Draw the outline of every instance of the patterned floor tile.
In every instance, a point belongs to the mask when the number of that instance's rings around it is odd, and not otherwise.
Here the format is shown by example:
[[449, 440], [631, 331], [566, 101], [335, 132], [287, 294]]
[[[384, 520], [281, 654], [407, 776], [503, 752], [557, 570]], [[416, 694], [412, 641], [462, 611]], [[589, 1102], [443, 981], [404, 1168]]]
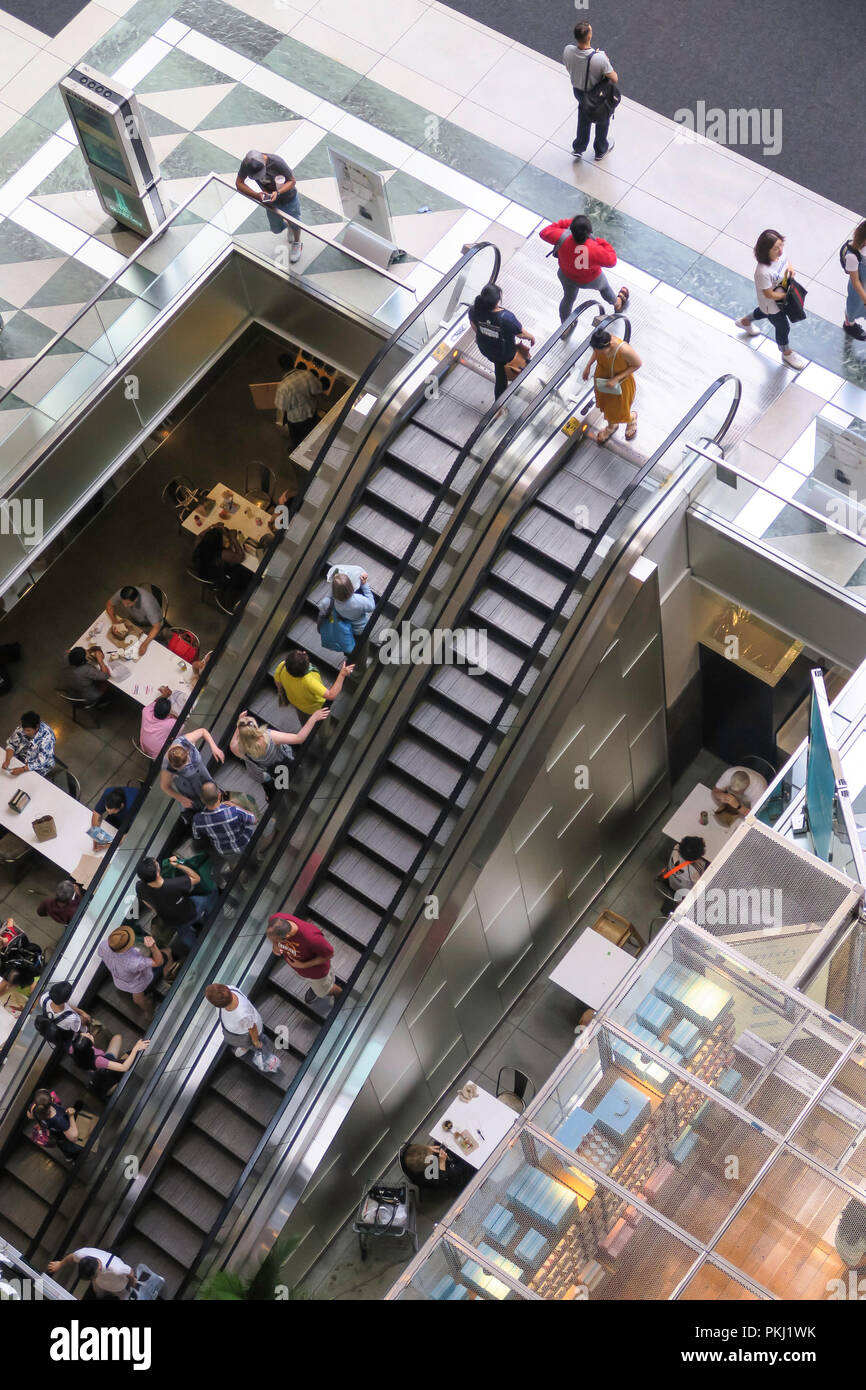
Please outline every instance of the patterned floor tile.
[[155, 91], [149, 94], [147, 102], [147, 120], [153, 110], [176, 126], [185, 131], [192, 131], [231, 90], [233, 84], [209, 84], [199, 87], [191, 87], [175, 90]]
[[32, 296], [66, 263], [66, 257], [57, 257], [56, 253], [51, 257], [38, 260], [10, 262], [0, 264], [0, 294], [6, 302], [20, 308], [27, 304]]
[[57, 257], [57, 248], [41, 238], [31, 233], [8, 217], [0, 226], [0, 265], [8, 265], [16, 263], [35, 261]]
[[368, 78], [362, 78], [340, 103], [346, 111], [413, 147], [419, 147], [429, 138], [432, 130], [431, 122], [438, 122], [438, 117], [432, 116], [422, 107], [393, 92]]
[[[31, 359], [49, 343], [55, 334], [21, 309], [6, 317], [4, 330], [0, 337], [0, 359], [5, 360], [24, 358]], [[70, 350], [74, 350], [74, 345], [70, 345]]]
[[74, 192], [92, 188], [92, 184], [85, 160], [79, 149], [74, 146], [61, 162], [34, 190], [34, 195], [40, 197], [55, 194]]
[[204, 131], [235, 126], [249, 126], [300, 120], [298, 114], [243, 83], [237, 83], [231, 92], [218, 103], [199, 124], [197, 129]]
[[259, 20], [217, 0], [186, 0], [174, 10], [174, 17], [180, 22], [254, 61], [261, 62], [284, 37], [282, 32], [271, 27]]
[[192, 127], [180, 125], [168, 117], [148, 102], [141, 102], [141, 109], [147, 131], [151, 139], [169, 135], [187, 133]]
[[[37, 307], [45, 307], [76, 302], [85, 302], [101, 292], [106, 284], [106, 278], [71, 257], [31, 298], [29, 303]], [[128, 298], [128, 293], [115, 284], [105, 289], [104, 294], [107, 299]]]
[[212, 172], [219, 173], [234, 173], [237, 167], [235, 158], [226, 151], [211, 143], [195, 133], [186, 136], [162, 165], [162, 177], [171, 179], [205, 175]]
[[353, 69], [287, 36], [273, 49], [263, 61], [263, 65], [289, 80], [331, 102], [340, 103], [357, 84], [361, 75]]
[[50, 131], [56, 131], [68, 118], [65, 106], [59, 93], [55, 88], [45, 94], [27, 111], [27, 118]]
[[389, 207], [392, 216], [416, 214], [424, 207], [428, 207], [434, 212], [453, 210], [463, 211], [462, 205], [452, 198], [418, 179], [397, 169], [387, 180], [386, 188]]
[[298, 127], [299, 122], [286, 121], [282, 123], [229, 127], [224, 129], [207, 129], [210, 142], [229, 153], [233, 158], [238, 166], [245, 155], [251, 149], [270, 152], [276, 152]]
[[[66, 221], [91, 235], [103, 235], [116, 225], [111, 218], [107, 217], [95, 193], [88, 188], [73, 192], [44, 195], [40, 191], [34, 196], [33, 201]], [[135, 244], [139, 244], [136, 237]], [[129, 255], [130, 251], [123, 253]]]
[[45, 127], [27, 117], [21, 117], [0, 139], [0, 185], [20, 169], [33, 154], [45, 144], [47, 137]]
[[178, 50], [174, 50], [164, 58], [143, 78], [135, 85], [138, 95], [157, 92], [168, 92], [213, 85], [225, 84], [226, 76], [207, 64]]
[[333, 171], [328, 152], [329, 146], [362, 163], [379, 173], [392, 168], [384, 160], [368, 152], [339, 136], [329, 133], [294, 166], [293, 171], [297, 179], [333, 177]]

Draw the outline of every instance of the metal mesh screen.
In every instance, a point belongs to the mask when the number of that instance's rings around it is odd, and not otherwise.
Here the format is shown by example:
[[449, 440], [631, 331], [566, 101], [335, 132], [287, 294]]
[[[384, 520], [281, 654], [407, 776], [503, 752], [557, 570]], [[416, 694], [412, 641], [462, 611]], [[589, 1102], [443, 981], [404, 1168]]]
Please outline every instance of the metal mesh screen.
[[720, 1299], [727, 1301], [756, 1301], [769, 1297], [755, 1292], [708, 1259], [688, 1282], [678, 1297], [683, 1301], [708, 1301]]
[[516, 1265], [490, 1246], [473, 1254], [466, 1251], [445, 1236], [425, 1249], [425, 1257], [408, 1279], [393, 1295], [401, 1301], [502, 1301], [520, 1299], [523, 1295], [515, 1285], [521, 1274]]

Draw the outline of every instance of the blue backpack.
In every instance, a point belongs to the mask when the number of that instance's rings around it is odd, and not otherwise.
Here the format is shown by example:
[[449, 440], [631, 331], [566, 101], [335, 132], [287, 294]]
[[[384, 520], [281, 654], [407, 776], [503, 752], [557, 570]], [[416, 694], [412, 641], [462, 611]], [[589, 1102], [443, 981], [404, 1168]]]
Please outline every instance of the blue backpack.
[[333, 600], [327, 615], [320, 616], [319, 623], [319, 633], [323, 648], [347, 654], [355, 648], [355, 635], [352, 623], [338, 616]]

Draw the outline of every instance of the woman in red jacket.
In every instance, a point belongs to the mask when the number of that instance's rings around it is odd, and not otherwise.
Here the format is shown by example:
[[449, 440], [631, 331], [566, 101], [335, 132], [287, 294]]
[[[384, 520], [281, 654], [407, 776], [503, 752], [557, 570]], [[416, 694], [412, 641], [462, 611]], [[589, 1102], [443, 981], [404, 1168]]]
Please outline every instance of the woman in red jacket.
[[603, 271], [617, 264], [616, 250], [605, 239], [592, 236], [592, 224], [586, 216], [578, 215], [571, 219], [562, 219], [544, 228], [539, 234], [542, 240], [555, 246], [558, 262], [558, 277], [563, 289], [563, 296], [559, 306], [559, 322], [564, 322], [571, 312], [578, 290], [583, 289], [599, 294], [618, 313], [624, 309], [629, 299], [629, 290], [623, 286], [615, 296]]

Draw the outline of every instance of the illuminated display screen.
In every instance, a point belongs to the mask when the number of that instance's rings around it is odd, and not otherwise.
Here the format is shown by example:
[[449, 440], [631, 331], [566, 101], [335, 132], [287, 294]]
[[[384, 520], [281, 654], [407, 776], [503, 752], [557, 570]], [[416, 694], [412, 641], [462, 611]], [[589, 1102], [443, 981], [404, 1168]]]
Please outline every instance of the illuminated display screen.
[[84, 104], [73, 93], [67, 92], [70, 110], [89, 162], [110, 175], [128, 182], [129, 174], [121, 153], [120, 138], [116, 127], [108, 116]]
[[140, 200], [125, 189], [120, 189], [105, 179], [96, 179], [105, 209], [120, 221], [145, 235], [150, 232], [150, 224]]

